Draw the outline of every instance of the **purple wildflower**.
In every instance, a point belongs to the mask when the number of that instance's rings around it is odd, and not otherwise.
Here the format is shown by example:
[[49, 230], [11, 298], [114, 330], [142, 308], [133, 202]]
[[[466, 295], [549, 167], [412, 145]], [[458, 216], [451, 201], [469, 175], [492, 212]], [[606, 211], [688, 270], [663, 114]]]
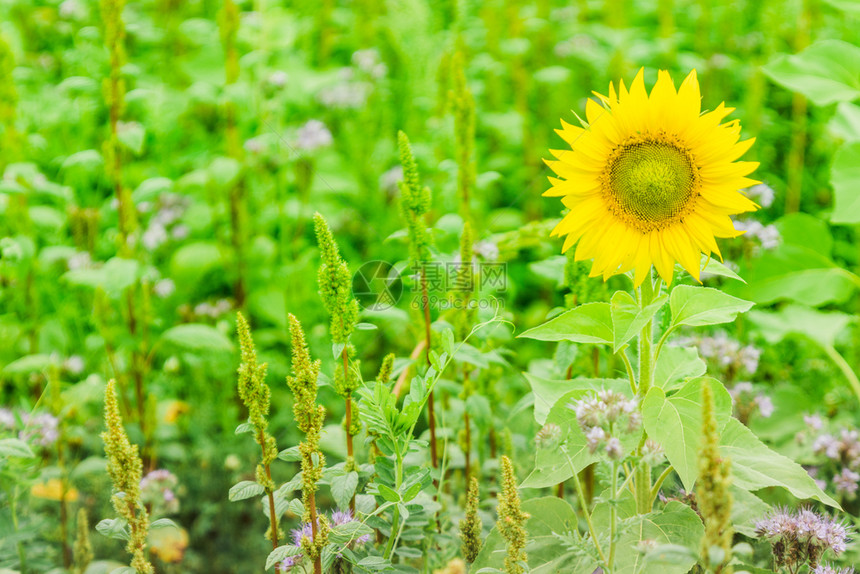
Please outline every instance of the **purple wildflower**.
[[833, 478], [834, 485], [838, 494], [842, 494], [851, 497], [855, 495], [858, 489], [858, 482], [860, 482], [860, 475], [847, 467], [843, 467], [840, 473]]

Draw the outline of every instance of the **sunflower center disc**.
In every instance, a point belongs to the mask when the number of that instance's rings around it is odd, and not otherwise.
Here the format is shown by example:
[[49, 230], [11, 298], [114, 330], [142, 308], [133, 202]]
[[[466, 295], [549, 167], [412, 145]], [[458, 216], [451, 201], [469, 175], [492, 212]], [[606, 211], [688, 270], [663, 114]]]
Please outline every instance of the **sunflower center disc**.
[[621, 148], [609, 167], [609, 190], [620, 208], [635, 220], [640, 228], [652, 228], [661, 223], [678, 218], [694, 194], [697, 174], [687, 153], [673, 145], [659, 142], [640, 142], [627, 145]]

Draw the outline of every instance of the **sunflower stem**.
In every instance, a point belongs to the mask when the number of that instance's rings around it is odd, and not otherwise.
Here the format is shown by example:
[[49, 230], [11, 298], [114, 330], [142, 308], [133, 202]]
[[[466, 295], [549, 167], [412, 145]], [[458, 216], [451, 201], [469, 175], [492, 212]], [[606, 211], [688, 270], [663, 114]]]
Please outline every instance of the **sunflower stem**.
[[[639, 336], [639, 382], [637, 390], [640, 401], [643, 401], [651, 386], [653, 371], [653, 352], [652, 347], [653, 321], [649, 321], [642, 330]], [[649, 465], [643, 461], [639, 465], [636, 470], [636, 491], [637, 513], [642, 514], [650, 512], [652, 507], [651, 496], [651, 470]], [[639, 298], [640, 308], [644, 309], [651, 304], [655, 296], [654, 284], [652, 274], [650, 273], [639, 289]], [[644, 443], [644, 436], [640, 444]]]

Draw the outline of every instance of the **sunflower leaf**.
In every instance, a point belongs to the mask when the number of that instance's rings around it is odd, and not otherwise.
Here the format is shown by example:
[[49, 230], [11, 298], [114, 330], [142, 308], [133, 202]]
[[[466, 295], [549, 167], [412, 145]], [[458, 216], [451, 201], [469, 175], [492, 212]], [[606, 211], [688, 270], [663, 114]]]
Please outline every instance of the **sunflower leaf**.
[[789, 89], [800, 93], [817, 105], [824, 106], [839, 102], [851, 101], [860, 97], [860, 48], [844, 41], [836, 40], [824, 40], [815, 43], [796, 55], [781, 55], [763, 67], [763, 72], [775, 82]]
[[681, 285], [672, 290], [670, 298], [670, 307], [672, 314], [672, 326], [677, 327], [683, 325], [692, 327], [725, 323], [733, 321], [739, 313], [746, 312], [752, 307], [753, 303], [726, 294], [716, 289], [693, 286]]
[[614, 337], [611, 312], [609, 303], [587, 303], [569, 310], [539, 326], [528, 330], [520, 334], [519, 337], [548, 341], [569, 341], [579, 343], [612, 345]]
[[666, 302], [668, 297], [664, 295], [659, 296], [649, 305], [642, 309], [629, 293], [622, 291], [618, 291], [613, 296], [610, 302], [614, 336], [613, 351], [617, 352], [643, 329]]

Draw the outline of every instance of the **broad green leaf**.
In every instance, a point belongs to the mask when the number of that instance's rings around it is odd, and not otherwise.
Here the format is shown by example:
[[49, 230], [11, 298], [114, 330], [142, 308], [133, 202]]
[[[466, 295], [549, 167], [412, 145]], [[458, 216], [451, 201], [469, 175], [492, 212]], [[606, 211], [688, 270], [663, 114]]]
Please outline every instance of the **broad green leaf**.
[[564, 286], [564, 270], [567, 263], [567, 256], [554, 256], [546, 259], [529, 263], [528, 268], [534, 274], [552, 281], [556, 287], [560, 288]]
[[263, 486], [256, 482], [252, 481], [241, 481], [230, 488], [228, 497], [229, 501], [238, 501], [261, 495], [265, 492]]
[[160, 338], [161, 342], [174, 345], [193, 352], [230, 352], [233, 348], [233, 344], [222, 332], [215, 328], [205, 324], [189, 323], [175, 326], [165, 331]]
[[825, 3], [838, 10], [845, 12], [849, 17], [860, 18], [860, 1], [856, 0], [824, 0]]
[[677, 387], [686, 379], [700, 376], [705, 374], [707, 368], [705, 363], [699, 356], [696, 347], [689, 348], [670, 346], [664, 346], [661, 351], [656, 363], [653, 378], [653, 385], [669, 391]]
[[860, 223], [860, 178], [860, 141], [844, 145], [837, 150], [834, 156], [831, 175], [831, 181], [834, 191], [834, 207], [831, 217], [831, 222], [838, 224], [855, 224]]
[[[619, 527], [615, 567], [612, 574], [686, 574], [696, 562], [700, 542], [704, 532], [704, 527], [697, 513], [688, 506], [677, 501], [671, 501], [662, 509], [643, 515], [636, 515], [622, 521]], [[652, 554], [643, 554], [640, 550], [642, 541], [655, 541], [659, 545], [671, 545], [686, 548], [690, 553], [674, 553], [672, 562], [663, 561], [659, 546]], [[602, 530], [609, 531], [608, 524], [595, 525]], [[605, 516], [609, 512], [600, 514]], [[608, 540], [604, 543], [608, 546]]]
[[0, 457], [32, 458], [36, 457], [28, 444], [23, 441], [16, 438], [6, 438], [4, 439], [0, 439]]
[[548, 341], [568, 341], [580, 343], [601, 344], [613, 344], [612, 320], [609, 303], [587, 303], [569, 310], [539, 326], [528, 330], [520, 334], [519, 337]]
[[219, 157], [214, 159], [208, 168], [208, 171], [211, 181], [221, 189], [228, 189], [235, 185], [241, 175], [242, 167], [240, 162], [232, 158], [223, 157]]
[[804, 213], [792, 213], [779, 218], [774, 224], [779, 231], [781, 243], [807, 247], [829, 258], [833, 248], [833, 240], [829, 225], [823, 220], [815, 216]]
[[720, 449], [723, 455], [730, 459], [733, 484], [747, 491], [754, 491], [770, 487], [783, 487], [798, 499], [815, 499], [834, 508], [841, 508], [837, 502], [819, 489], [815, 482], [803, 467], [786, 457], [771, 450], [754, 435], [749, 429], [736, 419], [730, 418], [722, 433]]
[[626, 379], [599, 379], [583, 378], [560, 380], [550, 380], [528, 373], [522, 373], [529, 382], [534, 396], [534, 418], [541, 426], [545, 423], [550, 411], [560, 398], [572, 391], [579, 390], [596, 390], [609, 389], [621, 392], [629, 392], [630, 384]]
[[[860, 141], [860, 106], [852, 103], [843, 102], [838, 104], [836, 113], [828, 123], [828, 130], [846, 142], [856, 142]], [[856, 3], [860, 6], [860, 2]]]
[[759, 334], [767, 341], [772, 344], [779, 342], [790, 334], [802, 335], [814, 341], [824, 348], [833, 346], [838, 335], [851, 323], [857, 319], [853, 316], [837, 311], [824, 312], [800, 305], [791, 304], [784, 307], [778, 311], [770, 312], [756, 310], [750, 313], [749, 319], [756, 327]]
[[[599, 459], [597, 455], [589, 452], [586, 439], [577, 421], [575, 411], [570, 407], [580, 398], [602, 388], [613, 389], [628, 396], [632, 395], [629, 383], [623, 380], [580, 379], [569, 382], [583, 386], [563, 395], [552, 408], [546, 418], [546, 425], [555, 424], [560, 428], [558, 443], [546, 445], [537, 444], [534, 469], [522, 483], [521, 488], [542, 488], [552, 486], [568, 479], [581, 470]], [[639, 432], [621, 436], [623, 452], [627, 454], [637, 446], [640, 436]]]
[[753, 306], [752, 302], [742, 300], [728, 295], [717, 289], [694, 286], [680, 285], [672, 290], [670, 297], [670, 306], [673, 326], [700, 326], [724, 323], [733, 321], [739, 313], [746, 312]]
[[331, 478], [330, 487], [332, 496], [339, 508], [347, 508], [358, 484], [358, 472], [353, 471]]
[[780, 55], [762, 68], [765, 74], [777, 83], [789, 89], [800, 93], [817, 105], [824, 106], [839, 102], [851, 101], [860, 97], [860, 48], [844, 41], [836, 40], [823, 40], [815, 43], [796, 55]]
[[[730, 278], [741, 282], [746, 283], [744, 279], [724, 264], [710, 257], [707, 257], [707, 261], [702, 269], [702, 273]], [[703, 261], [705, 258], [703, 255]]]
[[648, 436], [660, 443], [664, 448], [667, 458], [674, 468], [687, 491], [691, 491], [698, 475], [698, 456], [702, 433], [702, 417], [701, 394], [703, 384], [709, 384], [713, 392], [716, 417], [718, 426], [721, 430], [731, 416], [732, 403], [730, 394], [719, 381], [706, 377], [701, 377], [690, 381], [675, 393], [667, 397], [664, 391], [658, 387], [653, 387], [646, 396], [642, 405], [643, 422]]
[[757, 496], [753, 493], [732, 485], [731, 490], [732, 499], [731, 521], [735, 531], [751, 538], [755, 538], [755, 523], [768, 513], [771, 507]]
[[659, 295], [654, 301], [643, 309], [640, 309], [639, 305], [629, 293], [622, 291], [617, 291], [613, 296], [610, 303], [614, 337], [613, 350], [616, 352], [642, 331], [645, 326], [666, 302], [667, 295]]
[[173, 187], [173, 181], [165, 177], [154, 177], [145, 180], [139, 184], [132, 194], [132, 198], [136, 204], [145, 201], [155, 201], [163, 194], [172, 191]]
[[128, 541], [131, 538], [127, 528], [128, 524], [123, 518], [116, 518], [114, 519], [102, 519], [95, 527], [100, 534], [108, 538]]
[[[293, 462], [300, 461], [302, 457], [298, 445], [279, 451], [278, 459], [289, 462]], [[247, 422], [242, 424], [248, 424]], [[237, 434], [239, 434], [237, 429]]]
[[68, 272], [62, 277], [71, 284], [96, 289], [101, 289], [110, 294], [115, 295], [120, 293], [135, 283], [140, 275], [140, 264], [134, 260], [114, 257], [98, 268], [76, 269]]
[[54, 362], [50, 355], [44, 354], [36, 354], [34, 355], [26, 355], [11, 362], [2, 369], [3, 374], [10, 375], [15, 375], [28, 374], [36, 372], [43, 372]]
[[134, 154], [139, 156], [142, 152], [146, 133], [144, 126], [137, 122], [123, 122], [118, 128], [117, 137], [120, 143]]
[[534, 469], [521, 484], [521, 488], [543, 488], [552, 486], [571, 478], [576, 473], [599, 459], [590, 453], [587, 446], [586, 438], [578, 424], [575, 413], [568, 405], [588, 392], [585, 388], [569, 392], [562, 396], [551, 409], [546, 419], [546, 424], [557, 424], [560, 429], [558, 444], [542, 447], [538, 445], [536, 449]]
[[198, 241], [183, 245], [175, 251], [170, 261], [170, 275], [180, 288], [194, 288], [201, 280], [223, 268], [224, 262], [221, 250], [216, 243], [207, 241]]
[[[597, 567], [597, 563], [589, 557], [561, 542], [560, 537], [571, 536], [578, 523], [577, 516], [568, 502], [556, 497], [543, 497], [523, 501], [522, 507], [530, 516], [525, 525], [529, 534], [526, 549], [531, 574], [554, 574], [562, 572], [590, 573]], [[491, 568], [502, 569], [506, 552], [505, 541], [494, 527], [485, 541], [480, 553], [469, 571], [476, 572]]]
[[783, 244], [774, 250], [764, 253], [750, 265], [747, 273], [748, 285], [729, 289], [732, 293], [748, 298], [760, 304], [766, 304], [781, 300], [788, 300], [815, 306], [846, 301], [859, 286], [854, 275], [834, 263], [815, 248], [790, 244]]

